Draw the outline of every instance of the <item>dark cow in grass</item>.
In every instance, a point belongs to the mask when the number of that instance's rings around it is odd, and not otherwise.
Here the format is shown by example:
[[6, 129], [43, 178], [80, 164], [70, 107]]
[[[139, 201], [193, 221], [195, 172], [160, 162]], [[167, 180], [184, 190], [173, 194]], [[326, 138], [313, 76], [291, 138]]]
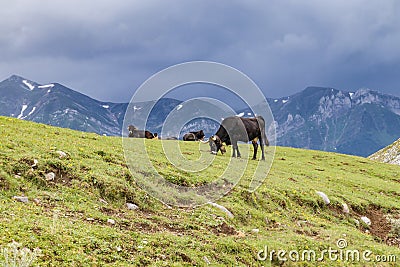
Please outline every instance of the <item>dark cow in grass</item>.
[[128, 128], [129, 133], [129, 137], [137, 138], [141, 138], [152, 139], [155, 137], [150, 131], [144, 130], [140, 130], [135, 127], [136, 126], [130, 125]]
[[264, 145], [268, 146], [269, 142], [266, 136], [265, 131], [265, 119], [261, 116], [257, 116], [253, 118], [244, 118], [233, 116], [234, 117], [229, 117], [223, 120], [216, 134], [210, 137], [208, 141], [202, 143], [209, 143], [210, 145], [211, 153], [216, 154], [220, 151], [223, 155], [226, 151], [223, 142], [227, 145], [233, 145], [233, 150], [232, 157], [236, 157], [236, 151], [237, 153], [237, 157], [241, 157], [238, 147], [237, 141], [247, 142], [251, 141], [254, 149], [253, 160], [256, 160], [258, 145], [257, 141], [261, 142], [260, 143], [262, 155], [262, 160], [265, 160], [264, 149]]
[[199, 130], [201, 131], [196, 131], [190, 132], [184, 135], [183, 137], [183, 141], [196, 141], [203, 140], [205, 135], [203, 131], [204, 130]]

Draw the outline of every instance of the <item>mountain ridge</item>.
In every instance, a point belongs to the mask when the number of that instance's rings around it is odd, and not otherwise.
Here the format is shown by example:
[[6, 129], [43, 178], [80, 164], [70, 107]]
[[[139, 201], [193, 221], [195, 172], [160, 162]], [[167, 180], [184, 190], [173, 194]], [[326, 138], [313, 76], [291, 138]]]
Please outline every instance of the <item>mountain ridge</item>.
[[[310, 86], [297, 93], [286, 97], [267, 99], [274, 117], [273, 126], [268, 133], [271, 139], [276, 138], [278, 145], [336, 152], [356, 155], [367, 156], [392, 143], [400, 137], [400, 97], [384, 94], [374, 90], [362, 88], [354, 92], [343, 91], [328, 87]], [[78, 130], [108, 135], [121, 135], [124, 117], [129, 103], [116, 103], [100, 101], [69, 88], [58, 83], [40, 84], [16, 75], [13, 75], [0, 83], [0, 115], [8, 116]], [[135, 118], [144, 117], [144, 110], [154, 106], [146, 125], [149, 131], [160, 133], [163, 123], [170, 112], [185, 102], [174, 99], [163, 99], [157, 102], [153, 101], [131, 104]], [[203, 128], [207, 129], [206, 135], [212, 135], [218, 126], [215, 121], [202, 120], [183, 127], [187, 131]], [[235, 111], [242, 116], [254, 116], [251, 107]]]

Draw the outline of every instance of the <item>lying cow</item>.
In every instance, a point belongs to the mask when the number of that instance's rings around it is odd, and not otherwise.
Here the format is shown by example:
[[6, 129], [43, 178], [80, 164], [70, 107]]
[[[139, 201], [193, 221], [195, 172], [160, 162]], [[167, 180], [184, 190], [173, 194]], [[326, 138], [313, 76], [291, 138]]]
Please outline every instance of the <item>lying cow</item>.
[[251, 141], [254, 149], [253, 160], [256, 160], [258, 145], [257, 141], [259, 140], [261, 148], [262, 154], [262, 160], [265, 160], [264, 149], [264, 145], [268, 146], [269, 142], [266, 136], [265, 131], [265, 122], [262, 116], [258, 116], [254, 118], [245, 118], [233, 116], [234, 117], [229, 117], [223, 120], [216, 134], [210, 137], [208, 141], [202, 143], [209, 143], [210, 145], [211, 153], [216, 154], [220, 151], [223, 155], [226, 151], [223, 142], [227, 145], [233, 145], [233, 150], [232, 157], [236, 157], [236, 151], [237, 153], [237, 157], [241, 157], [238, 147], [237, 143], [238, 141], [247, 142]]
[[205, 136], [203, 130], [198, 131], [190, 132], [188, 133], [183, 136], [183, 141], [194, 141], [203, 140]]
[[145, 130], [140, 130], [135, 127], [136, 126], [130, 125], [128, 128], [129, 133], [129, 137], [138, 138], [154, 139], [154, 135], [149, 131]]

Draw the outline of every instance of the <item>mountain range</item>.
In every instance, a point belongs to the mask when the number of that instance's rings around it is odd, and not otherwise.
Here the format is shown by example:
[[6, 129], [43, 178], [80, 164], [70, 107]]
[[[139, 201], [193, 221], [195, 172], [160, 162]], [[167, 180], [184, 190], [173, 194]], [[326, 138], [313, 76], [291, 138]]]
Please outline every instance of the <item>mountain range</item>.
[[[347, 92], [331, 88], [319, 87], [309, 87], [294, 95], [277, 99], [267, 99], [274, 117], [277, 145], [328, 151], [354, 155], [367, 156], [392, 143], [400, 137], [400, 98], [368, 89], [360, 89], [355, 92]], [[58, 83], [40, 84], [16, 75], [0, 82], [0, 115], [13, 117], [66, 128], [109, 135], [121, 135], [125, 113], [128, 107], [133, 108], [134, 116], [140, 117], [147, 110], [154, 105], [147, 122], [148, 130], [160, 133], [162, 125], [171, 111], [182, 106], [182, 101], [169, 98], [162, 99], [157, 102], [151, 101], [131, 104], [106, 102], [99, 101], [64, 86]], [[181, 132], [200, 129], [204, 129], [207, 137], [217, 130], [218, 122], [204, 118], [200, 118], [185, 125]], [[240, 116], [253, 115], [252, 111], [249, 107], [235, 110]]]

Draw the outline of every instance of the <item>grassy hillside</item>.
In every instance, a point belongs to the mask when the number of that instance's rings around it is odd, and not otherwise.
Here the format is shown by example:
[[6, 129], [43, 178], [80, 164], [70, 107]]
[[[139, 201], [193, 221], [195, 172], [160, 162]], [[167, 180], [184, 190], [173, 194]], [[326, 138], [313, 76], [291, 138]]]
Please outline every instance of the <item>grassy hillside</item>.
[[[4, 265], [4, 256], [11, 255], [10, 244], [14, 241], [20, 244], [20, 252], [24, 246], [32, 251], [38, 247], [41, 251], [34, 263], [43, 266], [262, 266], [279, 265], [276, 253], [272, 260], [259, 261], [256, 254], [267, 246], [269, 250], [297, 250], [300, 254], [305, 250], [314, 250], [319, 258], [322, 251], [330, 248], [337, 249], [337, 239], [347, 240], [346, 250], [371, 251], [370, 259], [375, 260], [375, 256], [395, 256], [399, 265], [400, 205], [400, 167], [371, 161], [363, 158], [315, 151], [278, 147], [270, 174], [257, 191], [250, 193], [247, 189], [248, 182], [245, 178], [226, 196], [216, 202], [226, 208], [235, 216], [231, 219], [225, 212], [211, 205], [205, 205], [195, 208], [185, 208], [167, 207], [136, 186], [135, 177], [140, 172], [131, 174], [125, 162], [121, 138], [109, 137], [57, 128], [4, 117], [0, 117], [0, 246], [3, 250], [0, 260]], [[231, 157], [218, 155], [204, 177], [174, 170], [163, 155], [160, 141], [151, 140], [145, 144], [152, 153], [158, 170], [170, 180], [179, 184], [191, 186], [206, 183], [218, 175]], [[373, 263], [348, 261], [339, 259], [331, 261], [326, 254], [324, 261], [287, 261], [283, 266], [342, 266], [351, 265], [367, 266]], [[199, 143], [181, 143], [183, 155], [190, 157], [198, 157]], [[331, 203], [327, 206], [316, 191], [323, 191], [329, 198]], [[372, 220], [371, 227], [359, 220], [362, 215]], [[24, 203], [16, 200], [14, 196], [26, 196], [30, 202]], [[125, 203], [135, 203], [139, 208], [135, 210], [129, 210]], [[346, 203], [350, 209], [349, 215], [342, 211], [342, 203]], [[258, 161], [250, 161], [245, 173], [252, 169]], [[392, 263], [375, 263], [379, 266], [396, 266]], [[51, 172], [55, 174], [54, 180], [45, 175]], [[67, 157], [60, 157], [59, 150], [66, 153]], [[201, 145], [199, 149], [206, 150], [208, 145]], [[31, 167], [37, 159], [37, 166]]]
[[370, 159], [381, 162], [400, 165], [400, 139], [385, 148], [384, 148], [369, 156]]

